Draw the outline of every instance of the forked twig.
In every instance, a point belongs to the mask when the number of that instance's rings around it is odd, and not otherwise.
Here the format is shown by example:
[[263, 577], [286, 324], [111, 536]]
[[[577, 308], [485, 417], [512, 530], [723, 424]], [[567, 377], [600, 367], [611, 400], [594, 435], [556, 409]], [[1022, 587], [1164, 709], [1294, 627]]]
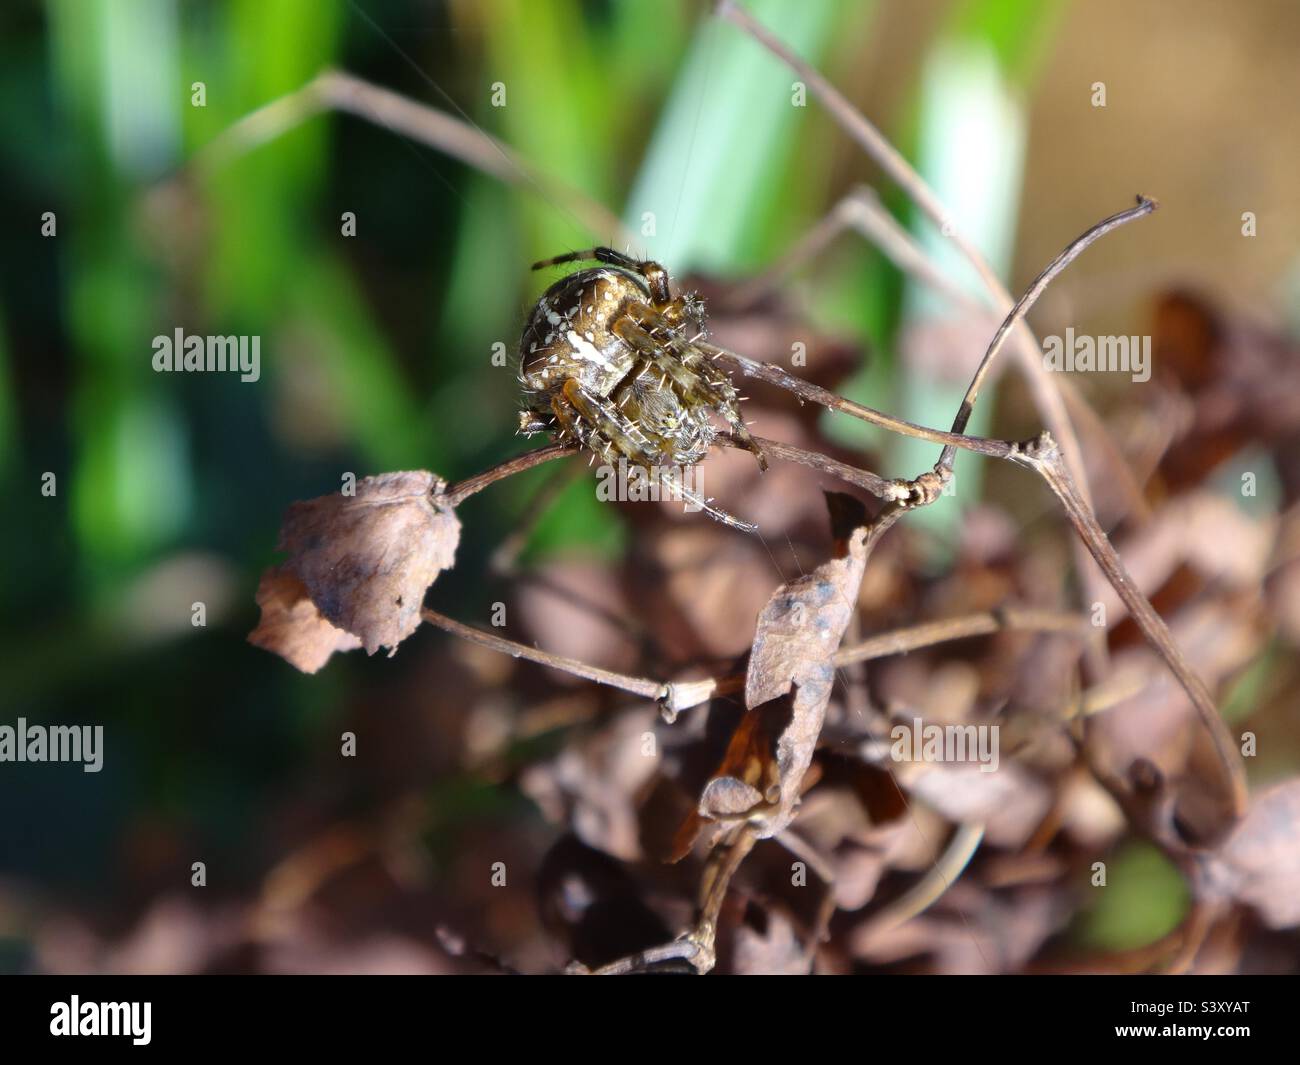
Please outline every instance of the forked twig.
[[[901, 153], [822, 74], [794, 52], [734, 0], [718, 0], [717, 13], [740, 28], [792, 70], [846, 132], [919, 207], [935, 226], [947, 235], [976, 270], [999, 311], [1004, 313], [1013, 306], [1012, 296], [980, 251], [955, 225], [943, 203]], [[1074, 463], [1081, 453], [1064, 402], [1039, 361], [1039, 347], [1024, 322], [1019, 323], [1017, 353], [1037, 407], [1048, 428], [1063, 445]], [[1078, 480], [1084, 480], [1081, 464], [1074, 471]]]
[[[910, 435], [945, 444], [935, 470], [941, 477], [950, 472], [953, 449], [962, 448], [1016, 463], [1039, 473], [1060, 501], [1077, 536], [1126, 605], [1136, 624], [1184, 689], [1211, 736], [1229, 788], [1234, 816], [1239, 817], [1245, 812], [1247, 795], [1243, 765], [1206, 687], [1177, 648], [1167, 626], [1132, 581], [1070, 471], [1063, 452], [1049, 432], [1026, 444], [966, 437], [957, 432], [942, 433], [909, 423], [847, 400], [800, 379], [771, 364], [758, 363], [724, 349], [703, 345], [718, 360], [730, 363], [748, 376], [756, 377], [831, 409]], [[1103, 220], [1072, 243], [1046, 268], [1009, 312], [975, 374], [953, 426], [964, 427], [987, 371], [1008, 335], [1049, 282], [1093, 242], [1122, 225], [1152, 212], [1156, 202], [1140, 197], [1137, 206]]]
[[[1158, 207], [1158, 202], [1138, 195], [1137, 206], [1115, 214], [1097, 223], [1066, 247], [1035, 279], [1016, 302], [995, 333], [971, 380], [953, 423], [952, 431], [957, 434], [964, 432], [984, 381], [1011, 330], [1024, 319], [1030, 309], [1052, 281], [1078, 257], [1089, 246], [1116, 228], [1149, 214]], [[943, 449], [939, 462], [941, 467], [951, 470], [957, 448], [948, 443]]]
[[[426, 607], [421, 612], [422, 620], [455, 636], [505, 654], [539, 664], [659, 702], [666, 719], [672, 722], [678, 713], [721, 695], [736, 693], [744, 688], [744, 673], [686, 681], [662, 681], [604, 669], [469, 626]], [[1070, 632], [1083, 630], [1084, 620], [1081, 616], [1009, 607], [994, 613], [984, 612], [887, 631], [839, 650], [833, 660], [837, 667], [904, 653], [950, 641], [1002, 631]]]
[[[950, 239], [979, 275], [996, 310], [1005, 314], [1013, 307], [1011, 294], [975, 244], [957, 227], [940, 199], [900, 152], [819, 71], [803, 60], [734, 0], [718, 0], [717, 13], [739, 27], [800, 77], [841, 127], [915, 203], [941, 233]], [[1082, 460], [1082, 451], [1064, 400], [1065, 388], [1057, 388], [1041, 362], [1039, 344], [1022, 318], [1015, 331], [1017, 359], [1044, 424], [1062, 446], [1065, 460], [1084, 500], [1091, 507], [1092, 498]], [[1097, 573], [1087, 566], [1082, 545], [1071, 543], [1081, 582], [1093, 602], [1098, 595]], [[1098, 644], [1085, 651], [1085, 663], [1095, 675], [1106, 666], [1105, 646]]]
[[714, 360], [729, 366], [744, 376], [764, 381], [790, 392], [801, 398], [900, 434], [955, 447], [996, 458], [1009, 458], [1017, 445], [1011, 442], [963, 435], [922, 426], [847, 399], [793, 375], [771, 363], [763, 363], [704, 341], [697, 341], [695, 345]]
[[592, 971], [589, 975], [623, 975], [646, 971], [665, 962], [675, 960], [686, 961], [700, 974], [709, 972], [716, 963], [716, 940], [719, 918], [731, 880], [758, 840], [756, 829], [748, 824], [739, 824], [728, 829], [709, 854], [701, 880], [698, 920], [690, 931], [670, 943], [622, 958]]
[[[830, 474], [886, 500], [907, 500], [914, 491], [913, 482], [886, 478], [819, 453], [791, 444], [754, 436], [749, 444], [741, 443], [729, 433], [720, 433], [714, 442], [719, 446], [749, 450], [755, 442], [764, 450], [777, 458], [801, 464]], [[471, 496], [497, 482], [555, 459], [580, 454], [581, 448], [571, 443], [554, 443], [508, 459], [486, 470], [448, 486], [441, 494], [442, 501], [454, 508]]]

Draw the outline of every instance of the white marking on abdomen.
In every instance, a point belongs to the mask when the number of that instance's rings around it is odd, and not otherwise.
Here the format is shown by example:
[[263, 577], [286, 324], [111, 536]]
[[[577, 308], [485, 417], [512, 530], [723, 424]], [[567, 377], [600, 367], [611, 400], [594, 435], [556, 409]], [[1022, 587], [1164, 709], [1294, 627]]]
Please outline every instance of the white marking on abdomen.
[[570, 330], [565, 337], [573, 347], [579, 357], [595, 363], [604, 370], [615, 371], [616, 367], [606, 359], [597, 347], [574, 330]]

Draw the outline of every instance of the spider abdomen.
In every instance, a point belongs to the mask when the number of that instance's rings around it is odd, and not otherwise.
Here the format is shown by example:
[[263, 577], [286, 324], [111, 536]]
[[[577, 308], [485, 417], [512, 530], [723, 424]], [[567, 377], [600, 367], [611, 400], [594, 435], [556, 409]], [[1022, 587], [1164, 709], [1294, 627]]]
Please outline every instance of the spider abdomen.
[[636, 359], [635, 351], [611, 328], [633, 302], [649, 306], [647, 290], [634, 278], [613, 268], [599, 268], [576, 272], [552, 285], [535, 305], [521, 337], [521, 379], [526, 386], [545, 391], [569, 377], [576, 377], [593, 393], [604, 396], [628, 374]]

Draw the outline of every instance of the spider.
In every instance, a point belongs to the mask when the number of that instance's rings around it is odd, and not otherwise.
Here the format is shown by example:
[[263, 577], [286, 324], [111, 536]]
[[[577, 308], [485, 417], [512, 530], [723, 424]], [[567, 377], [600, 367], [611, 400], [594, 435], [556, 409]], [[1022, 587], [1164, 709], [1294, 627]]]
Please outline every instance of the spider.
[[715, 507], [662, 468], [693, 466], [705, 457], [718, 433], [709, 417], [716, 412], [730, 425], [735, 440], [755, 455], [761, 470], [768, 468], [765, 457], [744, 426], [733, 381], [695, 344], [706, 335], [704, 307], [694, 294], [673, 296], [667, 271], [657, 262], [635, 259], [606, 247], [594, 247], [534, 263], [533, 270], [566, 263], [594, 261], [605, 265], [575, 271], [551, 285], [532, 310], [520, 342], [520, 381], [524, 388], [524, 408], [520, 413], [520, 433], [551, 432], [562, 442], [576, 442], [608, 464], [620, 457], [648, 471], [654, 470], [685, 498], [723, 523], [748, 531], [754, 528]]

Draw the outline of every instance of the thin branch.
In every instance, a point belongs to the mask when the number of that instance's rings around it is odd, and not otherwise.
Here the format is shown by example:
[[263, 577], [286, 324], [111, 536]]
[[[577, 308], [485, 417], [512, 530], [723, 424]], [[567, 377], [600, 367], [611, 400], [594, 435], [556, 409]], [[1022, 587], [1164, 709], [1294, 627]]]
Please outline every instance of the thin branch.
[[[732, 22], [789, 67], [803, 81], [841, 127], [925, 213], [934, 225], [949, 237], [977, 271], [998, 310], [1005, 313], [1014, 305], [1011, 295], [977, 247], [957, 229], [942, 202], [904, 157], [820, 72], [798, 56], [734, 0], [718, 0], [718, 14]], [[1038, 344], [1024, 322], [1019, 323], [1017, 353], [1043, 421], [1065, 448], [1077, 480], [1085, 485], [1078, 442], [1062, 398], [1041, 363]]]
[[[778, 458], [799, 463], [832, 475], [866, 490], [879, 498], [890, 500], [907, 500], [913, 498], [915, 491], [913, 482], [885, 478], [816, 452], [766, 438], [754, 437], [753, 441], [768, 453]], [[494, 483], [555, 459], [578, 454], [582, 449], [576, 444], [554, 443], [504, 461], [496, 466], [451, 485], [442, 494], [443, 502], [452, 507], [460, 505], [465, 499]], [[730, 433], [721, 433], [716, 439], [717, 444], [725, 447], [749, 450], [749, 446], [739, 443]]]
[[[915, 482], [896, 479], [887, 479], [819, 453], [786, 443], [754, 436], [754, 441], [766, 452], [778, 458], [802, 464], [832, 475], [862, 488], [881, 499], [903, 501], [914, 499], [916, 493]], [[499, 481], [555, 459], [578, 454], [582, 450], [577, 444], [553, 443], [504, 461], [496, 466], [451, 485], [441, 495], [448, 506], [457, 507], [468, 497]], [[730, 433], [720, 433], [715, 442], [721, 446], [749, 450], [748, 446], [740, 443]], [[968, 438], [978, 444], [980, 438]]]
[[[751, 440], [765, 453], [776, 458], [801, 464], [831, 475], [862, 488], [878, 498], [889, 500], [899, 500], [911, 498], [912, 488], [910, 482], [883, 478], [876, 474], [844, 463], [825, 455], [793, 445], [763, 437], [752, 436]], [[743, 450], [751, 450], [750, 445], [742, 442], [729, 433], [720, 433], [715, 442], [721, 446]]]
[[855, 934], [864, 937], [888, 932], [923, 912], [941, 897], [961, 875], [983, 840], [986, 826], [979, 822], [964, 822], [959, 824], [951, 839], [939, 859], [920, 881], [902, 895], [890, 902], [870, 918]]
[[[972, 378], [953, 423], [952, 431], [958, 434], [964, 432], [984, 381], [1005, 340], [1015, 326], [1024, 319], [1030, 309], [1052, 281], [1072, 263], [1085, 249], [1105, 235], [1121, 226], [1145, 216], [1157, 209], [1158, 202], [1138, 195], [1137, 206], [1115, 214], [1094, 225], [1064, 249], [1035, 279], [1016, 302], [997, 330]], [[951, 470], [957, 448], [946, 445], [941, 454], [940, 467]]]
[[694, 964], [694, 960], [700, 951], [699, 946], [687, 936], [677, 940], [624, 957], [592, 971], [579, 964], [571, 965], [567, 971], [571, 975], [615, 976], [644, 973], [672, 961], [682, 961]]
[[[1030, 609], [1009, 605], [995, 611], [974, 613], [891, 630], [839, 649], [832, 659], [837, 668], [921, 649], [947, 642], [1007, 631], [1086, 634], [1089, 627], [1085, 618], [1077, 614]], [[664, 715], [671, 722], [680, 712], [719, 696], [743, 690], [745, 675], [740, 673], [723, 677], [670, 683], [661, 704]]]
[[956, 434], [919, 425], [854, 402], [788, 373], [773, 364], [759, 362], [724, 348], [699, 340], [695, 345], [714, 360], [728, 365], [745, 376], [760, 380], [791, 392], [801, 398], [903, 435], [960, 448], [995, 458], [1009, 459], [1018, 446], [1014, 442]]
[[[718, 11], [789, 67], [808, 86], [838, 124], [920, 208], [938, 230], [950, 239], [978, 273], [996, 310], [1004, 314], [1014, 306], [1011, 294], [975, 244], [958, 229], [940, 199], [897, 149], [817, 70], [800, 58], [734, 0], [719, 0]], [[1042, 364], [1038, 341], [1022, 319], [1015, 330], [1017, 362], [1027, 381], [1035, 405], [1045, 425], [1060, 443], [1066, 463], [1085, 503], [1091, 506], [1092, 499], [1079, 441], [1063, 396], [1067, 386], [1058, 387]], [[1094, 602], [1099, 592], [1097, 573], [1087, 566], [1082, 546], [1073, 543], [1071, 547], [1085, 595]], [[1084, 659], [1091, 673], [1099, 676], [1108, 663], [1104, 643], [1089, 646]]]
[[1189, 697], [1209, 735], [1227, 777], [1235, 814], [1238, 818], [1246, 811], [1247, 795], [1244, 769], [1234, 742], [1217, 710], [1208, 689], [1191, 667], [1174, 641], [1164, 621], [1134, 583], [1090, 508], [1082, 498], [1065, 464], [1059, 447], [1047, 432], [1036, 441], [1020, 450], [1011, 460], [1035, 471], [1043, 478], [1062, 504], [1078, 535], [1127, 608], [1147, 640], [1165, 661]]
[[554, 443], [507, 460], [490, 469], [449, 486], [442, 495], [445, 502], [453, 508], [461, 504], [465, 499], [500, 480], [535, 467], [553, 459], [578, 454], [580, 449], [576, 444]]
[[911, 235], [883, 205], [874, 189], [867, 185], [860, 185], [849, 192], [791, 248], [761, 274], [737, 287], [722, 298], [722, 307], [733, 311], [747, 309], [776, 289], [788, 275], [818, 257], [844, 232], [854, 230], [879, 250], [900, 271], [933, 288], [962, 310], [981, 317], [989, 313], [987, 307], [949, 280]]
[[231, 125], [194, 155], [193, 166], [210, 171], [253, 149], [275, 139], [327, 110], [349, 113], [434, 148], [510, 185], [530, 186], [544, 198], [563, 203], [590, 233], [604, 240], [617, 233], [619, 243], [630, 238], [620, 219], [602, 204], [571, 187], [541, 174], [505, 145], [478, 128], [440, 110], [415, 101], [341, 71], [325, 70], [299, 89], [262, 106]]
[[716, 963], [716, 939], [719, 917], [731, 881], [743, 861], [758, 841], [757, 828], [749, 824], [739, 824], [727, 830], [708, 856], [702, 876], [699, 900], [699, 915], [692, 930], [670, 943], [625, 957], [595, 970], [591, 975], [622, 975], [646, 971], [654, 965], [674, 960], [687, 961], [699, 975], [709, 972]]
[[466, 640], [513, 657], [521, 658], [586, 679], [623, 690], [648, 699], [657, 700], [666, 695], [668, 686], [651, 679], [622, 674], [586, 664], [578, 660], [553, 654], [471, 627], [425, 607], [421, 612], [422, 620]]
[[1085, 635], [1088, 629], [1087, 619], [1078, 614], [1029, 609], [1008, 606], [996, 611], [983, 612], [920, 624], [887, 632], [839, 650], [833, 659], [837, 667], [908, 652], [946, 642], [1006, 631], [1074, 634]]
[[692, 962], [699, 972], [708, 972], [716, 962], [715, 944], [719, 918], [731, 881], [746, 857], [758, 841], [757, 826], [746, 823], [729, 828], [710, 853], [701, 879], [700, 902], [700, 915], [694, 930], [688, 938], [701, 949]]

